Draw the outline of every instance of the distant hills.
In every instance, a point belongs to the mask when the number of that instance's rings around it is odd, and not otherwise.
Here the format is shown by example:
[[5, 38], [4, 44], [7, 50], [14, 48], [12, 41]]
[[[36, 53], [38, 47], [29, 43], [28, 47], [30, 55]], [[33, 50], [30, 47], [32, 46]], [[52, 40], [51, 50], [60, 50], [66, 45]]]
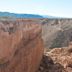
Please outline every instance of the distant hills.
[[45, 18], [43, 16], [34, 14], [20, 14], [14, 13], [4, 12], [0, 12], [0, 17], [8, 17], [21, 18]]
[[55, 18], [59, 18], [61, 17], [57, 17], [48, 15], [43, 15], [31, 14], [20, 14], [16, 13], [4, 12], [0, 12], [0, 17], [7, 17], [20, 18], [49, 18], [50, 19]]

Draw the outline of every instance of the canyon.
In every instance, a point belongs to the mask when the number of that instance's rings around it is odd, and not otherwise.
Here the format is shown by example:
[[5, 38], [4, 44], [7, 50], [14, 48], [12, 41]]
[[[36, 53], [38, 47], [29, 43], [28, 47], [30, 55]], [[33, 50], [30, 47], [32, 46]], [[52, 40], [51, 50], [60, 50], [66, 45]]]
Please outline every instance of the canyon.
[[0, 20], [0, 72], [72, 72], [72, 60], [71, 62], [72, 58], [72, 19], [14, 19], [16, 20], [12, 19], [2, 19], [4, 20]]

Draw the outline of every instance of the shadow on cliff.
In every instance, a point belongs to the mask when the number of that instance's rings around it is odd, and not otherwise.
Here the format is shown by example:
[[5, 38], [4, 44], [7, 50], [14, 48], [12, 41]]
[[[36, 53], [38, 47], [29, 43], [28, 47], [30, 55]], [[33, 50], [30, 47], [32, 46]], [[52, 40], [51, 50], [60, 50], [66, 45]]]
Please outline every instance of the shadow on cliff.
[[59, 63], [54, 63], [51, 57], [45, 55], [44, 54], [39, 68], [37, 72], [66, 72], [63, 66]]

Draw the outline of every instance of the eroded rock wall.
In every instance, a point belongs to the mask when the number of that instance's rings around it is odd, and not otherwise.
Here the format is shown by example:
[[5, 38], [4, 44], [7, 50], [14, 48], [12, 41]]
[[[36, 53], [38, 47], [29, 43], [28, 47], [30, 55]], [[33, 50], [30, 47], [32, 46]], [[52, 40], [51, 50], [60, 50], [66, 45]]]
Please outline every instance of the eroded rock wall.
[[41, 37], [41, 25], [37, 24], [30, 20], [17, 20], [13, 21], [0, 21], [0, 72], [35, 72], [37, 69], [40, 63], [41, 57], [42, 59], [43, 51], [43, 41]]
[[43, 27], [42, 25], [43, 32], [43, 36], [45, 48], [55, 48], [58, 47], [56, 48], [68, 46], [68, 44], [71, 40], [72, 42], [72, 19], [46, 19], [42, 20]]

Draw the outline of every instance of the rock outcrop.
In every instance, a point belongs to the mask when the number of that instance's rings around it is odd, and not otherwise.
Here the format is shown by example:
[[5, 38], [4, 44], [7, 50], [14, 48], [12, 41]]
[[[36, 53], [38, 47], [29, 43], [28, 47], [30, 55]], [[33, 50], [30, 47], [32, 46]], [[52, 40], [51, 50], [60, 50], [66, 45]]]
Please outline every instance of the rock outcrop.
[[41, 25], [37, 24], [30, 20], [23, 20], [7, 21], [2, 21], [1, 19], [0, 24], [0, 72], [35, 72], [37, 69], [43, 54], [43, 41], [41, 37]]
[[72, 72], [72, 42], [70, 42], [68, 47], [59, 48], [55, 48], [48, 52], [45, 52], [45, 53], [41, 62], [38, 72]]

